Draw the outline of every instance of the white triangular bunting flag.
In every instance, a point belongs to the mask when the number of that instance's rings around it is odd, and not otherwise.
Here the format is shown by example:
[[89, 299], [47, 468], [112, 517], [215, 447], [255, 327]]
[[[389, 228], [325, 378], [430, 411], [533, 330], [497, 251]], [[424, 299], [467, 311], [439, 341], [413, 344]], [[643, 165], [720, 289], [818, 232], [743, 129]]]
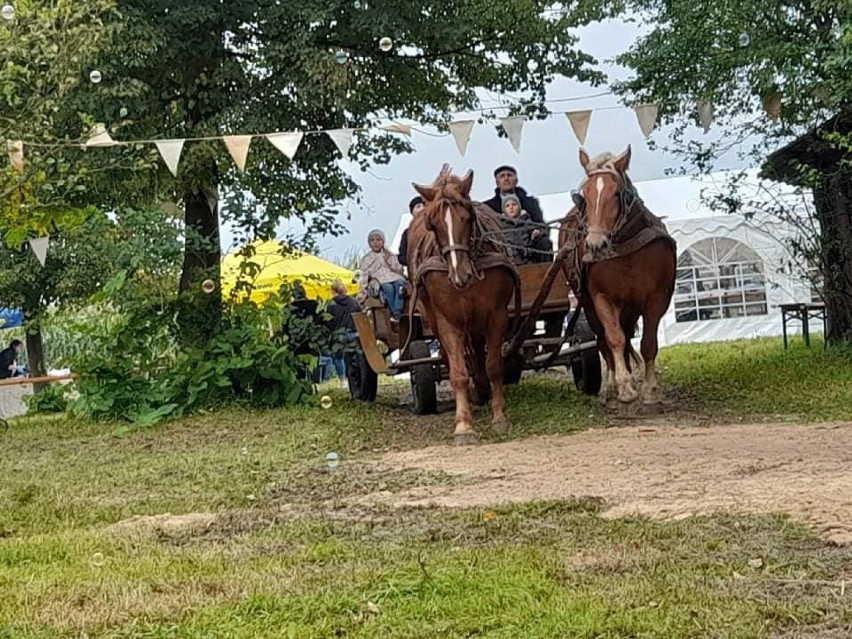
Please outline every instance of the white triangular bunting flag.
[[90, 132], [87, 140], [84, 145], [87, 147], [106, 147], [115, 146], [116, 142], [112, 139], [103, 123], [97, 123]]
[[475, 121], [473, 120], [465, 120], [463, 121], [456, 121], [449, 124], [449, 128], [454, 138], [460, 153], [464, 157]]
[[522, 133], [525, 120], [525, 116], [513, 116], [501, 119], [501, 124], [506, 132], [511, 144], [516, 152], [520, 154], [520, 149], [522, 137]]
[[634, 107], [640, 127], [645, 137], [648, 138], [654, 129], [655, 128], [659, 107], [659, 105], [655, 103], [645, 104], [635, 105]]
[[24, 157], [23, 142], [19, 140], [13, 141], [8, 139], [7, 144], [7, 149], [11, 164], [19, 173], [24, 173]]
[[568, 112], [566, 115], [578, 140], [581, 145], [585, 145], [592, 112], [591, 110]]
[[253, 136], [249, 135], [239, 135], [235, 136], [227, 136], [222, 139], [240, 172], [244, 171], [248, 153], [251, 142]]
[[347, 159], [352, 142], [353, 132], [351, 129], [338, 129], [336, 130], [332, 130], [326, 131], [327, 135], [331, 138], [341, 153], [344, 159]]
[[708, 101], [697, 101], [697, 109], [699, 121], [703, 129], [705, 134], [709, 131], [712, 122], [714, 118], [714, 107], [712, 103]]
[[283, 133], [274, 133], [266, 135], [267, 140], [271, 143], [291, 161], [296, 153], [303, 137], [303, 132], [285, 132]]
[[173, 176], [176, 176], [179, 162], [183, 146], [185, 141], [182, 139], [158, 140], [155, 143], [163, 159]]
[[409, 136], [411, 135], [412, 129], [410, 125], [395, 123], [394, 123], [380, 127], [385, 131], [393, 133], [400, 133]]
[[41, 267], [45, 265], [49, 241], [49, 237], [43, 237], [29, 240], [29, 243], [33, 252], [41, 265]]

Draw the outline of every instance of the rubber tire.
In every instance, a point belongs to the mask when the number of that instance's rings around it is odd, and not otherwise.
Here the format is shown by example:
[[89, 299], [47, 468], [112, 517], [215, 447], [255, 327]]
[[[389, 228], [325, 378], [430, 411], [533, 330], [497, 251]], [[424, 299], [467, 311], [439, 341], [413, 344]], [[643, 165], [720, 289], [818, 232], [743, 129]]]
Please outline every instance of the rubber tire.
[[602, 384], [602, 370], [599, 352], [597, 349], [591, 349], [585, 352], [571, 363], [571, 370], [577, 390], [586, 395], [597, 396], [600, 392]]
[[515, 385], [520, 383], [524, 367], [524, 361], [522, 357], [517, 356], [513, 358], [504, 360], [504, 385]]
[[353, 399], [366, 402], [372, 402], [376, 400], [378, 387], [378, 376], [370, 367], [362, 351], [358, 350], [347, 355], [346, 359], [347, 377], [350, 394]]
[[[415, 414], [422, 415], [437, 413], [437, 388], [438, 376], [434, 366], [430, 364], [422, 364], [411, 368], [409, 372], [413, 402], [413, 410]], [[407, 358], [412, 359], [418, 359], [432, 357], [427, 341], [413, 341], [407, 349]]]
[[[595, 348], [584, 352], [571, 363], [570, 367], [576, 387], [583, 394], [597, 396], [600, 392], [602, 384], [602, 369], [599, 351]], [[589, 325], [584, 313], [578, 319], [574, 334], [579, 338], [579, 342], [594, 341], [596, 337]]]

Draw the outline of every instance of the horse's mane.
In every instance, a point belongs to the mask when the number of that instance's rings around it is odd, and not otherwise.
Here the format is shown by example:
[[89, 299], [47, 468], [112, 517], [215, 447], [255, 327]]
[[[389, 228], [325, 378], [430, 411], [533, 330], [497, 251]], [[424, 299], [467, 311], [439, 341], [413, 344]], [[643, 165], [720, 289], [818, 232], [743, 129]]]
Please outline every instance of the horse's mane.
[[610, 152], [604, 152], [597, 155], [590, 160], [587, 170], [596, 170], [610, 167], [617, 156]]

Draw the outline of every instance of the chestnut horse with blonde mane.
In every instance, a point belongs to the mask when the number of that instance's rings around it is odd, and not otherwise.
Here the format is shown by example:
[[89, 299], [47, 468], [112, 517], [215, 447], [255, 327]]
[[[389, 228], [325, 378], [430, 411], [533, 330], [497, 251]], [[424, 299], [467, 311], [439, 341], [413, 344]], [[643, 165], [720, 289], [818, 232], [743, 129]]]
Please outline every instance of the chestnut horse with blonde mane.
[[413, 185], [425, 201], [426, 209], [413, 219], [409, 227], [408, 254], [413, 290], [413, 301], [418, 303], [441, 344], [456, 402], [455, 441], [459, 444], [473, 443], [479, 438], [474, 428], [468, 393], [471, 376], [481, 402], [491, 398], [492, 426], [496, 432], [506, 432], [509, 427], [503, 391], [504, 365], [502, 350], [509, 322], [508, 304], [519, 287], [517, 271], [502, 246], [499, 221], [488, 207], [474, 204], [470, 199], [473, 175], [470, 171], [462, 178], [452, 175], [447, 165], [431, 186]]
[[575, 246], [563, 263], [563, 268], [578, 296], [607, 364], [607, 399], [614, 394], [621, 403], [631, 403], [639, 397], [631, 374], [631, 359], [638, 359], [630, 341], [634, 336], [640, 316], [642, 320], [641, 354], [644, 361], [644, 383], [641, 390], [643, 404], [656, 404], [660, 402], [655, 365], [658, 349], [658, 326], [669, 306], [674, 292], [677, 260], [676, 245], [661, 220], [648, 211], [627, 175], [631, 154], [630, 146], [618, 157], [608, 153], [592, 159], [581, 149], [580, 162], [586, 173], [586, 178], [575, 198], [576, 207], [566, 217], [560, 229], [560, 248], [572, 242]]

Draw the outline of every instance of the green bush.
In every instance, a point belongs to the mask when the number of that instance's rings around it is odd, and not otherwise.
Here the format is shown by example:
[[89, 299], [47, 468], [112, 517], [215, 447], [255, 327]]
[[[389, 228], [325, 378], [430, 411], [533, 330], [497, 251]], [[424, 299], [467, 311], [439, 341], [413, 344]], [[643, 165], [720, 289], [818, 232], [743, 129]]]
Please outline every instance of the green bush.
[[[316, 364], [316, 356], [295, 356], [288, 333], [277, 328], [288, 322], [288, 310], [269, 303], [261, 307], [246, 303], [226, 307], [214, 337], [201, 348], [180, 347], [176, 339], [177, 331], [173, 306], [139, 308], [128, 312], [104, 333], [87, 336], [94, 347], [72, 365], [79, 378], [77, 387], [81, 396], [71, 404], [71, 411], [100, 419], [128, 421], [137, 426], [148, 426], [167, 418], [176, 418], [191, 413], [237, 403], [266, 407], [297, 404], [313, 392], [306, 372]], [[322, 341], [320, 336], [307, 340], [315, 347]], [[321, 335], [324, 329], [315, 326], [315, 330]]]
[[25, 396], [24, 399], [28, 409], [28, 414], [34, 414], [61, 413], [66, 411], [69, 401], [67, 397], [67, 386], [61, 383], [53, 383], [48, 385], [39, 393], [33, 395]]

